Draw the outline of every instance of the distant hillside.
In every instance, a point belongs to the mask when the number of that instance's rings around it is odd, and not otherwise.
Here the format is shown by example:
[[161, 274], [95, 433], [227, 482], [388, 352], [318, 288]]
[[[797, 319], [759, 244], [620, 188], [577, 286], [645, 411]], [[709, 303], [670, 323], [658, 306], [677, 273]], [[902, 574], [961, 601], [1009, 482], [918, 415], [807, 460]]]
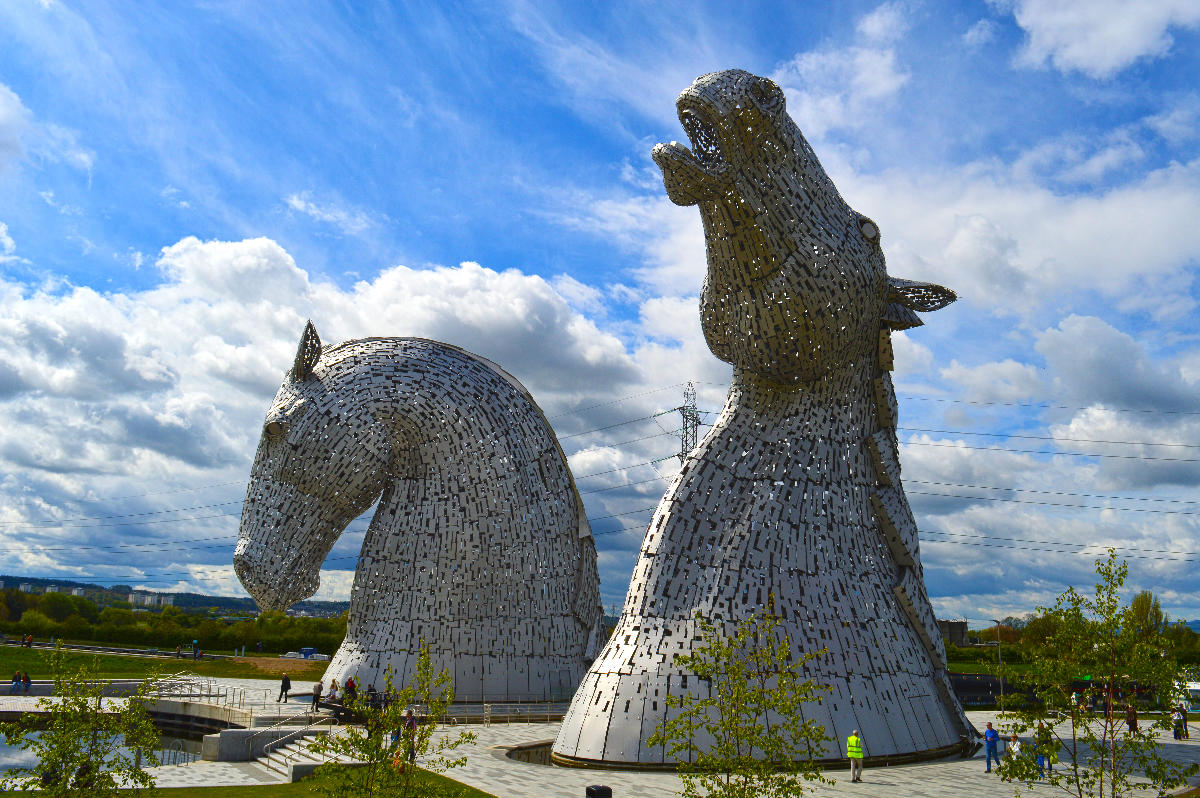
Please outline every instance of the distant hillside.
[[[47, 585], [63, 589], [82, 588], [86, 597], [100, 605], [126, 601], [129, 593], [135, 592], [133, 586], [121, 584], [106, 586], [80, 581], [6, 575], [0, 575], [3, 587], [16, 589], [20, 584], [30, 583], [41, 593]], [[257, 604], [250, 597], [233, 597], [161, 591], [173, 597], [173, 605], [182, 609], [214, 609], [230, 614], [258, 615]], [[347, 611], [350, 602], [304, 600], [293, 606], [291, 611], [323, 616], [332, 616]], [[161, 592], [137, 590], [136, 592]]]

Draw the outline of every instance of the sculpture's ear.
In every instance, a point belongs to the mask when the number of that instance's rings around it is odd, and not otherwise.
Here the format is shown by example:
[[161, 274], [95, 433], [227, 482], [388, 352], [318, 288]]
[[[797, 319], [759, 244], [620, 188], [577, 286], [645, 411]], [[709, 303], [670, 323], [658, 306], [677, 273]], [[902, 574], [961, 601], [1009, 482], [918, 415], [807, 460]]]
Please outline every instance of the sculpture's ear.
[[298, 382], [307, 379], [311, 374], [320, 357], [322, 345], [312, 320], [308, 320], [304, 329], [290, 374], [292, 380]]
[[923, 323], [914, 311], [929, 312], [941, 309], [958, 299], [955, 292], [940, 285], [889, 277], [887, 303], [884, 314], [884, 323], [892, 329], [900, 330], [922, 325]]

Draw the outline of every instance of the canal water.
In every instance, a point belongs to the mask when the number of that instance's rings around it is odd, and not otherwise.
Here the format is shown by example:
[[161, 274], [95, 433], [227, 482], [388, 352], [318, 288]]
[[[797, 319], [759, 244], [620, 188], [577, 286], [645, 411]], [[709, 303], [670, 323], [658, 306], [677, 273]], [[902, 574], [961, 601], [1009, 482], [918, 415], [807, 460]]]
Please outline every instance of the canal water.
[[[201, 738], [191, 739], [165, 735], [160, 738], [160, 745], [157, 755], [162, 765], [185, 764], [198, 758], [201, 750]], [[33, 752], [8, 743], [8, 741], [0, 734], [0, 773], [19, 767], [24, 768], [33, 768], [37, 763], [37, 757]], [[126, 748], [118, 747], [115, 752], [129, 752]], [[34, 731], [34, 736], [41, 734]]]

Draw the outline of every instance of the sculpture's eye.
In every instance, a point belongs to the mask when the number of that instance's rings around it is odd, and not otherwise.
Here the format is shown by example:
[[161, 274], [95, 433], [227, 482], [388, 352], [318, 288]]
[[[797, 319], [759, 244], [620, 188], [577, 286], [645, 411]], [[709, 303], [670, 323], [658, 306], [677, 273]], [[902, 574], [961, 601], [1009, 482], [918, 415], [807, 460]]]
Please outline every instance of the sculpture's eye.
[[880, 231], [877, 225], [873, 221], [865, 217], [859, 218], [859, 228], [861, 233], [865, 239], [872, 243], [878, 243], [880, 236]]
[[281, 421], [277, 420], [273, 420], [266, 423], [264, 430], [265, 435], [271, 440], [274, 441], [282, 439], [286, 433], [286, 425]]
[[772, 109], [780, 104], [783, 98], [783, 91], [772, 81], [764, 77], [753, 82], [750, 87], [750, 94], [761, 107], [768, 109]]

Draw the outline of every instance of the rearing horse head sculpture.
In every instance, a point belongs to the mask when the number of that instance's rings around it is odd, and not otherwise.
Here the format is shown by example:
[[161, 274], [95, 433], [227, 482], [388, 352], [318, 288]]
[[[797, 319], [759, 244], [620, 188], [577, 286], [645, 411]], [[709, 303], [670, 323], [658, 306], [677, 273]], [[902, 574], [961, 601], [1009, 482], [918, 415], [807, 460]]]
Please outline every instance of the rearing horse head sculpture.
[[595, 551], [581, 501], [553, 431], [526, 390], [514, 377], [482, 358], [447, 344], [416, 338], [367, 338], [323, 348], [314, 325], [307, 324], [293, 365], [267, 413], [246, 496], [234, 562], [240, 579], [262, 609], [284, 609], [318, 590], [320, 565], [349, 522], [380, 500], [363, 544], [354, 584], [346, 639], [331, 663], [328, 676], [380, 684], [389, 665], [403, 682], [423, 645], [428, 646], [436, 668], [450, 669], [459, 700], [542, 700], [569, 696], [599, 642], [600, 606]]

